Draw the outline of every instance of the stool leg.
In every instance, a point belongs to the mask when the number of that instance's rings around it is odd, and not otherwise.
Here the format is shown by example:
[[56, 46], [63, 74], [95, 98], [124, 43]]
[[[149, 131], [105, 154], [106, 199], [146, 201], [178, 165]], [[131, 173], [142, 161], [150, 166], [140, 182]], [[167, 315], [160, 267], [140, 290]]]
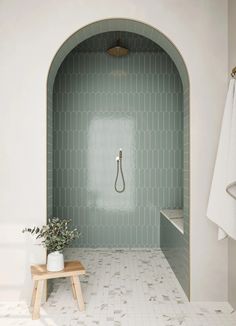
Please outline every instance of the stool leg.
[[81, 289], [80, 282], [78, 276], [72, 276], [75, 289], [76, 296], [80, 311], [84, 311], [85, 307], [84, 308], [84, 303]]
[[35, 297], [33, 308], [32, 317], [33, 320], [39, 319], [40, 315], [40, 306], [42, 294], [43, 288], [43, 280], [39, 280], [38, 283], [36, 292]]
[[71, 286], [73, 295], [74, 300], [75, 299], [77, 299], [75, 289], [74, 280], [73, 282], [73, 277], [70, 277]]
[[32, 295], [31, 302], [31, 306], [30, 304], [31, 307], [34, 306], [36, 293], [38, 284], [38, 283], [37, 279], [35, 282], [34, 280], [34, 285]]

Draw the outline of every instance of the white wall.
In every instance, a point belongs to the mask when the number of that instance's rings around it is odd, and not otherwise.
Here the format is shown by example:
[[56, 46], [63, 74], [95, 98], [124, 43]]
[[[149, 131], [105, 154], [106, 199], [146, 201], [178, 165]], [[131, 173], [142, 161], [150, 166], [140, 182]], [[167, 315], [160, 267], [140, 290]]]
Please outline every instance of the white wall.
[[[229, 75], [231, 72], [232, 68], [236, 66], [236, 18], [235, 20], [236, 14], [236, 1], [234, 0], [229, 0]], [[235, 310], [236, 308], [236, 241], [234, 240], [230, 240], [229, 243], [229, 300]]]
[[0, 77], [1, 101], [0, 139], [1, 143], [1, 180], [0, 184], [1, 216], [0, 220], [1, 258], [4, 263], [4, 276], [0, 275], [0, 282], [5, 284], [1, 292], [0, 299], [17, 299], [25, 295], [24, 284], [29, 290], [29, 263], [36, 249], [27, 245], [20, 231], [24, 225], [46, 222], [46, 80], [49, 67], [55, 53], [62, 43], [74, 32], [85, 25], [97, 20], [115, 17], [135, 19], [151, 25], [167, 35], [181, 52], [189, 70], [191, 89], [191, 232], [192, 239], [191, 250], [191, 297], [195, 300], [225, 300], [227, 296], [227, 242], [217, 242], [217, 231], [215, 226], [206, 219], [206, 209], [212, 174], [227, 83], [227, 0], [158, 0], [119, 0], [100, 0], [98, 5], [96, 0], [49, 0], [45, 1], [31, 0], [1, 0], [0, 5], [1, 70]]

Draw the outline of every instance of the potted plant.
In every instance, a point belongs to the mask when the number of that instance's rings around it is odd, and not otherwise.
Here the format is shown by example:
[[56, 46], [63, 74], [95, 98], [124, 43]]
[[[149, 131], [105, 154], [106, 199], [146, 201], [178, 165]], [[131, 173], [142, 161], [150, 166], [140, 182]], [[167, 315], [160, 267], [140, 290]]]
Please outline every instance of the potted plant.
[[68, 224], [72, 221], [69, 219], [65, 219], [53, 218], [48, 220], [48, 224], [41, 227], [26, 228], [22, 231], [23, 233], [27, 232], [35, 236], [36, 239], [42, 239], [41, 244], [46, 248], [48, 253], [47, 260], [47, 271], [59, 271], [64, 269], [64, 257], [62, 252], [64, 248], [68, 247], [69, 245], [74, 239], [79, 238], [80, 234], [76, 228], [72, 230], [68, 229]]

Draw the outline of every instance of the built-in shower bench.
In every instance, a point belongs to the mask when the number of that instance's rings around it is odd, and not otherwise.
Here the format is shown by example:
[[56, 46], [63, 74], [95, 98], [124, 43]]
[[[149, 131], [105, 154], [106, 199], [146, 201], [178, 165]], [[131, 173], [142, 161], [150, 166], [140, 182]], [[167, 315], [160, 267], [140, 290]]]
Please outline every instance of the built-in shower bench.
[[162, 251], [169, 263], [176, 276], [183, 288], [187, 289], [188, 285], [188, 278], [186, 275], [186, 270], [188, 270], [188, 261], [186, 258], [188, 254], [188, 229], [184, 230], [184, 224], [183, 209], [163, 209], [160, 213], [160, 246]]
[[170, 223], [174, 225], [177, 230], [179, 230], [183, 235], [184, 231], [184, 225], [183, 210], [181, 209], [164, 209], [160, 211], [160, 214], [162, 218], [166, 218]]

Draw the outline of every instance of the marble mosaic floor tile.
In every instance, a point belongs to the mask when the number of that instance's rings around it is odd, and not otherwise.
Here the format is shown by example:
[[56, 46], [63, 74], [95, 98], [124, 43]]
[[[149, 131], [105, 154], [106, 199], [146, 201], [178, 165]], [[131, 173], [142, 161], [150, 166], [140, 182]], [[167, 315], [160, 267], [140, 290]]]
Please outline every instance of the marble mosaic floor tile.
[[122, 250], [108, 249], [68, 249], [65, 253], [66, 259], [78, 259], [82, 261], [88, 273], [80, 279], [86, 307], [85, 313], [79, 311], [72, 297], [69, 281], [65, 278], [54, 280], [53, 291], [48, 300], [41, 308], [41, 319], [37, 321], [32, 321], [29, 309], [26, 302], [0, 303], [0, 325], [7, 326], [71, 326], [75, 325], [92, 326], [98, 325], [103, 326], [236, 326], [236, 313], [227, 302], [207, 302], [189, 303], [183, 291], [170, 267], [161, 250], [155, 249]]

